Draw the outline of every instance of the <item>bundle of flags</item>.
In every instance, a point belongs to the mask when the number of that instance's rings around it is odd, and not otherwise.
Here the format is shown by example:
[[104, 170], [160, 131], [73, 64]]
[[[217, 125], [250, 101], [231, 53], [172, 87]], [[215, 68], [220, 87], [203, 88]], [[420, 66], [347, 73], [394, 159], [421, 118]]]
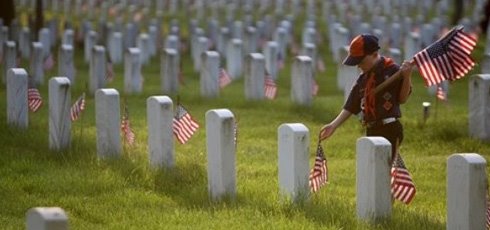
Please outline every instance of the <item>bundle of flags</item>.
[[409, 172], [404, 163], [402, 158], [400, 154], [397, 154], [393, 163], [391, 170], [391, 192], [393, 197], [398, 200], [408, 205], [414, 197], [416, 193], [416, 189]]
[[184, 107], [179, 103], [177, 106], [176, 113], [173, 120], [173, 132], [177, 139], [181, 144], [185, 144], [192, 136], [199, 127], [198, 123], [194, 120]]
[[277, 86], [276, 84], [270, 75], [266, 75], [264, 87], [264, 93], [265, 97], [271, 100], [272, 100], [276, 97], [277, 91]]
[[232, 80], [228, 73], [227, 72], [224, 68], [220, 68], [219, 73], [219, 87], [222, 88], [223, 88], [232, 82]]
[[121, 130], [125, 139], [128, 144], [128, 145], [132, 146], [134, 143], [135, 139], [135, 135], [131, 128], [129, 118], [129, 114], [127, 105], [125, 105], [124, 108], [124, 113], [122, 117], [121, 126]]
[[475, 64], [474, 61], [470, 55], [475, 46], [477, 41], [471, 36], [465, 33], [462, 26], [457, 26], [440, 39], [428, 47], [414, 55], [414, 61], [418, 68], [425, 82], [426, 86], [436, 85], [445, 80], [449, 80], [452, 81], [461, 78], [471, 70]]
[[30, 111], [35, 112], [41, 107], [43, 103], [42, 98], [37, 88], [29, 88], [28, 91], [28, 106], [30, 110]]
[[327, 161], [322, 147], [320, 143], [318, 143], [314, 166], [311, 170], [309, 176], [309, 184], [311, 192], [315, 193], [316, 192], [324, 185], [325, 185], [328, 180], [328, 174]]
[[85, 93], [83, 93], [75, 102], [72, 106], [70, 110], [70, 112], [71, 120], [74, 121], [78, 120], [81, 115], [82, 112], [85, 108]]

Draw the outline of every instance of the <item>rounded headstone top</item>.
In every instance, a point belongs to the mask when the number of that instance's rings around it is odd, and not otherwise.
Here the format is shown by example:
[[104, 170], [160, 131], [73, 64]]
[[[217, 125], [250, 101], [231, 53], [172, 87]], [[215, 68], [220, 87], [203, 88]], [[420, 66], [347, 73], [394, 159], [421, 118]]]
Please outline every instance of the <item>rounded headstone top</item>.
[[42, 217], [42, 219], [49, 220], [66, 220], [68, 219], [66, 214], [64, 210], [58, 207], [36, 207], [28, 210], [27, 214], [27, 218], [38, 216]]
[[213, 116], [221, 118], [230, 118], [234, 117], [232, 112], [228, 109], [224, 109], [224, 108], [222, 109], [216, 109], [208, 110], [206, 113], [206, 117], [211, 116]]
[[448, 161], [463, 161], [470, 164], [482, 164], [486, 165], [486, 160], [480, 155], [476, 153], [459, 153], [455, 154], [452, 154], [452, 155], [448, 157]]
[[282, 130], [286, 131], [301, 132], [307, 132], [309, 131], [307, 127], [304, 124], [300, 123], [283, 123], [285, 124], [281, 124], [278, 129], [280, 133]]

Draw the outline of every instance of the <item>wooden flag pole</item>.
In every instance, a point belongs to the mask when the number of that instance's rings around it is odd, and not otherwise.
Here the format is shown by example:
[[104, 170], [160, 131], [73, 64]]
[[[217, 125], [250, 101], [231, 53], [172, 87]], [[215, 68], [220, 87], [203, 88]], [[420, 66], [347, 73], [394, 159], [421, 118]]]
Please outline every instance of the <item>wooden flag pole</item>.
[[[403, 76], [401, 73], [401, 69], [399, 70], [376, 87], [374, 91], [374, 94], [376, 94], [378, 93], [394, 82], [399, 79]], [[415, 63], [413, 59], [410, 61], [410, 65], [412, 66], [416, 64]]]

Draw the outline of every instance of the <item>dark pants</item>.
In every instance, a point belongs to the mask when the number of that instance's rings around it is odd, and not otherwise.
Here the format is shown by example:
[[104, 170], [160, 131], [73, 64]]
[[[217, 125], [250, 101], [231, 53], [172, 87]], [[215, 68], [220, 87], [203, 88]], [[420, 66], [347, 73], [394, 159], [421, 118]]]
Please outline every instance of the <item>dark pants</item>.
[[396, 149], [398, 144], [398, 148], [399, 147], [403, 139], [403, 127], [399, 120], [396, 121], [385, 125], [379, 125], [374, 127], [368, 128], [367, 128], [366, 132], [366, 136], [380, 136], [385, 138], [391, 143], [392, 147], [392, 153], [391, 162], [393, 161], [396, 155]]

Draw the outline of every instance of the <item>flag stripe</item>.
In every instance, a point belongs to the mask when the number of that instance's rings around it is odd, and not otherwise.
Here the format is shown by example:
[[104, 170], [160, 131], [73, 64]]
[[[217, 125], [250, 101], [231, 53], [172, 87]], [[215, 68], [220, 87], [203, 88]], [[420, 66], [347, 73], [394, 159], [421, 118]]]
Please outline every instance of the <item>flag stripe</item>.
[[272, 100], [276, 97], [277, 91], [277, 86], [273, 79], [271, 77], [267, 76], [265, 79], [264, 90], [264, 96], [269, 99]]
[[219, 74], [219, 84], [220, 88], [223, 88], [232, 82], [232, 80], [228, 73], [227, 72], [224, 68], [221, 68]]
[[314, 193], [318, 191], [323, 185], [325, 185], [328, 180], [328, 174], [327, 161], [325, 157], [323, 149], [320, 144], [318, 144], [317, 151], [315, 159], [314, 167], [311, 169], [309, 177], [309, 182], [310, 190]]
[[415, 196], [416, 192], [415, 186], [410, 175], [410, 174], [406, 168], [400, 155], [398, 154], [393, 164], [391, 171], [391, 191], [394, 198], [406, 204], [409, 204]]
[[70, 110], [70, 114], [72, 122], [73, 121], [78, 120], [81, 114], [81, 113], [85, 108], [85, 92], [83, 95], [78, 98], [72, 106]]
[[126, 105], [125, 107], [123, 117], [121, 123], [121, 129], [127, 143], [131, 146], [134, 144], [135, 139], [135, 135], [130, 126], [129, 115], [128, 109]]
[[29, 88], [28, 91], [28, 106], [30, 110], [30, 111], [35, 112], [41, 107], [43, 103], [42, 98], [37, 88]]
[[194, 121], [190, 114], [186, 111], [184, 107], [179, 104], [177, 107], [176, 115], [173, 120], [173, 132], [179, 142], [179, 143], [184, 144], [188, 141], [199, 127], [198, 122]]

